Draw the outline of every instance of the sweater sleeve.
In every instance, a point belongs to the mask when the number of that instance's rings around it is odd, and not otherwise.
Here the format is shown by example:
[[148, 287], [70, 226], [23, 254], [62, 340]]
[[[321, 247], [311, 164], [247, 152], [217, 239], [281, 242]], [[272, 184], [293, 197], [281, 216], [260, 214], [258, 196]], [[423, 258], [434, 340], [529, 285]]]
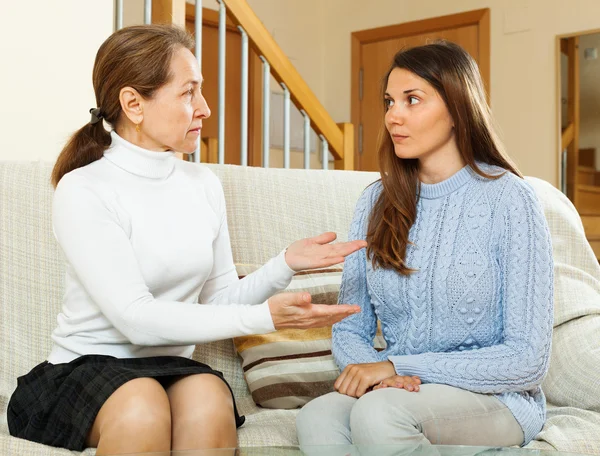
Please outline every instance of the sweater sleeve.
[[247, 304], [257, 304], [262, 303], [276, 293], [285, 289], [291, 282], [294, 272], [287, 264], [285, 260], [285, 250], [273, 258], [258, 270], [239, 280], [233, 259], [227, 220], [225, 200], [222, 186], [216, 175], [212, 174], [214, 181], [210, 183], [213, 191], [210, 197], [214, 200], [215, 208], [221, 220], [219, 232], [213, 244], [214, 258], [212, 270], [200, 293], [199, 302], [203, 304], [227, 304], [243, 302]]
[[479, 393], [493, 394], [514, 391], [526, 391], [540, 385], [548, 369], [551, 344], [553, 317], [553, 265], [550, 235], [542, 209], [531, 187], [525, 181], [515, 180], [511, 189], [507, 190], [504, 200], [504, 206], [496, 221], [503, 224], [498, 259], [501, 273], [500, 296], [501, 301], [503, 334], [500, 344], [474, 350], [445, 353], [430, 353], [389, 357], [400, 375], [419, 375], [423, 382], [446, 384]]
[[[343, 371], [347, 365], [367, 363], [382, 361], [384, 358], [374, 349], [373, 342], [377, 327], [377, 319], [371, 301], [367, 285], [366, 270], [366, 249], [362, 249], [350, 255], [345, 259], [340, 292], [338, 302], [345, 304], [355, 304], [360, 306], [361, 312], [348, 317], [334, 325], [332, 331], [332, 353], [338, 367]], [[366, 231], [370, 209], [380, 184], [376, 183], [366, 189], [358, 200], [353, 219], [349, 231], [348, 240], [366, 240]]]
[[133, 344], [149, 346], [168, 345], [188, 345], [213, 341], [237, 336], [272, 332], [274, 328], [267, 302], [256, 306], [240, 304], [228, 306], [215, 306], [155, 299], [145, 283], [127, 234], [122, 227], [118, 214], [86, 179], [81, 176], [65, 175], [57, 187], [53, 201], [53, 227], [55, 236], [65, 255], [66, 259], [88, 294], [108, 320]]

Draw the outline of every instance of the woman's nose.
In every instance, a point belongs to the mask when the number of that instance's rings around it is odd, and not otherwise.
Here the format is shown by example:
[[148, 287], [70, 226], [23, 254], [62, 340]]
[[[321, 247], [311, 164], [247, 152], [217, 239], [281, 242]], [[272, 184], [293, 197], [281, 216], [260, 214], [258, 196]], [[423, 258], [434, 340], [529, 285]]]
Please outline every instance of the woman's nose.
[[201, 117], [204, 118], [209, 118], [211, 114], [211, 111], [207, 103], [205, 98], [201, 95], [200, 94], [199, 100], [199, 104], [196, 109], [196, 115]]
[[403, 124], [405, 120], [405, 115], [403, 110], [401, 106], [395, 105], [394, 105], [387, 111], [386, 116], [389, 122], [399, 124]]

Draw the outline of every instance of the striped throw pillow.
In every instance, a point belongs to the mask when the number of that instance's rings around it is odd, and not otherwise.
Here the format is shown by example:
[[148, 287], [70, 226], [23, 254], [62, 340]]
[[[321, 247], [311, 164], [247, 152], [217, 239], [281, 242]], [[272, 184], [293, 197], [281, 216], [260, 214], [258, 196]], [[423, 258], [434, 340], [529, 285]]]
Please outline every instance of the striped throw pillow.
[[[257, 405], [267, 408], [289, 409], [300, 407], [312, 399], [332, 391], [334, 382], [340, 373], [331, 355], [331, 327], [305, 330], [289, 329], [279, 330], [269, 334], [239, 337], [233, 340], [241, 359], [245, 378], [252, 396]], [[342, 269], [335, 268], [297, 273], [286, 291], [306, 291], [312, 295], [312, 302], [322, 304], [336, 304], [341, 281]], [[379, 330], [375, 342], [375, 347], [382, 350], [386, 345]], [[250, 273], [249, 267], [238, 268], [238, 272]]]

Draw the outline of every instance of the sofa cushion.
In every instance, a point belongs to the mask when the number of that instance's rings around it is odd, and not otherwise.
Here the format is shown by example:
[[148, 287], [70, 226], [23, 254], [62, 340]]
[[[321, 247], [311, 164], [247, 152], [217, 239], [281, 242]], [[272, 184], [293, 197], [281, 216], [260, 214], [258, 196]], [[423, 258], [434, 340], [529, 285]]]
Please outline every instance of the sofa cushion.
[[552, 239], [554, 267], [554, 327], [586, 315], [600, 315], [600, 266], [593, 251], [586, 238], [581, 219], [572, 203], [564, 194], [547, 182], [536, 178], [526, 177], [527, 181], [534, 189], [542, 205]]
[[568, 407], [576, 407], [592, 411], [600, 412], [600, 378], [599, 374], [600, 356], [600, 266], [586, 238], [581, 220], [575, 208], [566, 196], [548, 183], [534, 178], [527, 178], [528, 182], [532, 185], [544, 209], [552, 239], [555, 275], [554, 286], [554, 300], [555, 304], [553, 342], [549, 371], [543, 383], [543, 388], [549, 402], [557, 406]]
[[[300, 407], [314, 398], [333, 391], [333, 385], [340, 372], [332, 357], [331, 348], [331, 326], [306, 330], [284, 329], [269, 334], [239, 337], [234, 339], [234, 343], [241, 358], [244, 375], [253, 399], [259, 405], [266, 408], [288, 409]], [[333, 305], [337, 303], [342, 273], [341, 267], [297, 273], [286, 290], [290, 292], [306, 291], [311, 294], [313, 303]], [[380, 349], [385, 346], [380, 331], [375, 338], [375, 347]], [[247, 268], [238, 267], [238, 271], [252, 272]]]
[[547, 419], [542, 431], [525, 447], [529, 449], [556, 450], [572, 453], [589, 454], [600, 454], [600, 414], [595, 412], [572, 407], [558, 407], [548, 403]]
[[16, 386], [16, 379], [44, 360], [50, 351], [52, 343], [50, 335], [56, 324], [56, 317], [60, 310], [63, 295], [65, 267], [61, 251], [53, 236], [51, 226], [51, 203], [53, 190], [50, 181], [51, 163], [32, 163], [4, 162], [0, 168], [0, 310], [0, 395], [8, 398]]

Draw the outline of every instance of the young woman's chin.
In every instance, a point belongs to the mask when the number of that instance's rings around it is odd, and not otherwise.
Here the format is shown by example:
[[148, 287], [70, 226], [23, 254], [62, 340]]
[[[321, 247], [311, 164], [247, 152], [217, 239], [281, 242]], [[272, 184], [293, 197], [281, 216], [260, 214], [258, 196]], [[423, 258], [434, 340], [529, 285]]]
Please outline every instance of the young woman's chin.
[[397, 157], [401, 159], [416, 159], [420, 158], [421, 154], [420, 151], [417, 151], [413, 149], [404, 147], [395, 147], [394, 152]]

